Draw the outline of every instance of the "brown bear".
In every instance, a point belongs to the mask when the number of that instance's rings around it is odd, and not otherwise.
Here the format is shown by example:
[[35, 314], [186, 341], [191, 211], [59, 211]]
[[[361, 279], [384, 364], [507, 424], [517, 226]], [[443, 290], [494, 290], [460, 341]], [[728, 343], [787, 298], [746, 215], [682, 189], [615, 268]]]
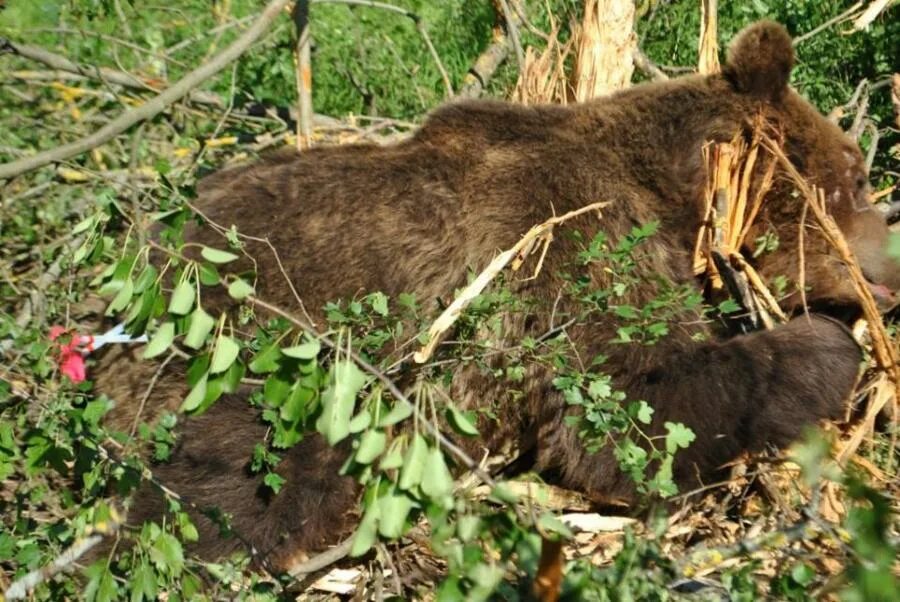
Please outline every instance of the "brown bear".
[[[806, 178], [826, 191], [827, 206], [851, 244], [874, 291], [888, 305], [900, 284], [900, 270], [885, 256], [886, 224], [869, 203], [865, 166], [858, 148], [787, 85], [794, 60], [790, 36], [781, 25], [762, 21], [743, 30], [732, 44], [722, 73], [644, 84], [577, 106], [520, 106], [494, 101], [456, 102], [435, 110], [412, 138], [389, 146], [347, 146], [284, 154], [213, 175], [201, 183], [196, 204], [210, 223], [188, 228], [187, 240], [221, 248], [224, 240], [209, 224], [236, 228], [247, 237], [243, 248], [257, 260], [258, 297], [298, 315], [305, 310], [321, 325], [325, 303], [374, 291], [414, 294], [431, 316], [499, 251], [510, 247], [535, 224], [598, 201], [609, 201], [601, 216], [586, 213], [565, 225], [583, 236], [556, 236], [535, 279], [513, 279], [517, 293], [529, 298], [528, 309], [505, 321], [500, 345], [542, 335], [576, 311], [563, 291], [566, 273], [585, 243], [601, 230], [615, 242], [641, 224], [658, 221], [659, 233], [644, 242], [635, 273], [643, 282], [628, 292], [628, 301], [638, 307], [657, 296], [660, 280], [700, 287], [692, 269], [692, 251], [704, 214], [703, 190], [708, 178], [701, 151], [708, 141], [728, 141], [760, 114], [782, 131], [786, 153]], [[845, 266], [808, 219], [804, 252], [809, 314], [767, 331], [720, 340], [695, 309], [681, 313], [658, 344], [610, 344], [618, 324], [608, 312], [568, 326], [564, 332], [578, 357], [608, 356], [603, 368], [630, 400], [645, 400], [656, 410], [648, 434], [659, 435], [666, 420], [691, 427], [697, 439], [677, 455], [673, 476], [683, 490], [714, 479], [720, 466], [744, 452], [786, 445], [817, 420], [840, 415], [858, 376], [862, 352], [843, 323], [828, 317], [859, 306]], [[353, 479], [338, 474], [348, 448], [332, 448], [314, 433], [284, 453], [277, 470], [287, 479], [283, 491], [273, 496], [248, 469], [253, 446], [267, 429], [243, 390], [223, 397], [203, 415], [183, 419], [172, 460], [153, 467], [156, 478], [200, 507], [216, 507], [232, 515], [237, 538], [222, 538], [215, 527], [202, 521], [195, 552], [209, 559], [246, 545], [277, 568], [286, 566], [300, 554], [333, 544], [352, 530], [359, 490]], [[491, 409], [479, 423], [482, 436], [466, 445], [475, 457], [510, 446], [532, 461], [529, 467], [597, 500], [633, 500], [635, 483], [619, 469], [610, 449], [588, 454], [576, 429], [564, 419], [572, 412], [553, 382], [552, 366], [530, 365], [514, 399], [508, 396], [509, 382], [472, 363], [455, 371], [446, 392], [463, 409]], [[187, 391], [182, 364], [170, 363], [143, 404], [143, 395], [158, 366], [137, 360], [137, 350], [115, 349], [100, 357], [94, 372], [96, 388], [118, 401], [111, 421], [130, 426], [140, 405], [146, 419], [162, 408], [177, 408]], [[779, 172], [754, 227], [777, 234], [780, 247], [753, 260], [762, 276], [798, 282], [798, 236], [803, 203]], [[148, 486], [138, 492], [130, 522], [160, 515], [164, 502]], [[584, 267], [589, 284], [600, 289], [611, 281], [601, 264]], [[790, 289], [782, 301], [785, 310], [798, 311], [802, 296]], [[306, 307], [301, 309], [284, 276], [289, 277]]]

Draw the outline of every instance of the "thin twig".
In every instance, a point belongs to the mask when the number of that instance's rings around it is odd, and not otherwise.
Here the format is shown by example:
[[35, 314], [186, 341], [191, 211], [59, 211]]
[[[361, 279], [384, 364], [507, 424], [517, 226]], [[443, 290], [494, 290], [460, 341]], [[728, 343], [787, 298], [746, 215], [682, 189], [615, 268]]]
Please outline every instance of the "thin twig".
[[862, 5], [860, 2], [856, 2], [846, 10], [816, 27], [812, 30], [793, 39], [793, 45], [796, 46], [811, 38], [824, 30], [829, 28], [834, 25], [843, 21], [848, 20], [853, 17], [855, 13], [861, 9]]
[[665, 81], [669, 80], [669, 76], [653, 62], [649, 58], [640, 48], [635, 47], [632, 58], [635, 66], [646, 75], [650, 77], [652, 81]]
[[240, 56], [260, 37], [267, 31], [281, 11], [287, 6], [290, 0], [272, 0], [254, 23], [236, 40], [221, 53], [211, 60], [190, 73], [175, 84], [139, 107], [125, 112], [94, 133], [81, 139], [38, 154], [8, 163], [0, 166], [0, 180], [10, 178], [54, 162], [70, 158], [92, 149], [114, 138], [134, 125], [158, 114], [171, 104], [188, 95], [192, 90], [217, 73]]
[[520, 38], [518, 28], [518, 15], [513, 13], [511, 9], [508, 0], [498, 0], [503, 14], [507, 32], [516, 57], [519, 70], [520, 73], [524, 71], [525, 65], [525, 57]]

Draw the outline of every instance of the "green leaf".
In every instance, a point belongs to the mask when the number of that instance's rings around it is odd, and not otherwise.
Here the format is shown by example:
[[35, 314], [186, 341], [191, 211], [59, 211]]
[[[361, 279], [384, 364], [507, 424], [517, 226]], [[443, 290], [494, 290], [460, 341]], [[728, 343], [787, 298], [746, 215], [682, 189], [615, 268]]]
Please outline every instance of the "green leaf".
[[142, 600], [156, 600], [157, 594], [157, 588], [156, 575], [152, 568], [143, 560], [132, 572], [130, 576], [131, 594], [130, 598], [132, 602], [139, 602]]
[[380, 292], [375, 292], [370, 295], [369, 298], [373, 311], [383, 317], [388, 316], [388, 297], [384, 294]]
[[451, 404], [447, 409], [446, 416], [448, 421], [457, 432], [464, 435], [473, 436], [478, 435], [478, 431], [474, 424], [474, 412], [464, 413]]
[[228, 393], [234, 393], [238, 389], [241, 380], [244, 376], [245, 372], [245, 366], [240, 362], [234, 362], [221, 378], [223, 392]]
[[413, 412], [413, 408], [409, 403], [405, 403], [401, 401], [397, 401], [389, 412], [380, 418], [378, 422], [378, 427], [384, 427], [393, 425], [409, 417]]
[[95, 214], [84, 219], [72, 227], [71, 234], [76, 235], [87, 230], [95, 225], [98, 216]]
[[379, 509], [378, 532], [384, 537], [390, 539], [395, 539], [400, 537], [405, 532], [406, 519], [413, 507], [412, 500], [407, 496], [401, 493], [389, 492], [388, 494], [378, 499], [377, 502]]
[[266, 380], [263, 389], [263, 396], [265, 401], [274, 407], [279, 407], [287, 398], [291, 390], [291, 382], [281, 373], [277, 373], [269, 376]]
[[421, 485], [422, 492], [433, 499], [440, 499], [452, 493], [453, 489], [453, 478], [447, 466], [443, 453], [439, 447], [435, 446], [428, 453], [422, 478]]
[[366, 382], [366, 375], [350, 360], [338, 360], [332, 368], [332, 382], [322, 394], [323, 411], [316, 425], [317, 430], [325, 436], [330, 445], [334, 445], [349, 435], [349, 424], [357, 394]]
[[169, 313], [180, 315], [185, 315], [190, 311], [194, 304], [196, 297], [196, 290], [193, 282], [186, 278], [179, 283], [173, 291], [170, 300], [168, 308]]
[[568, 538], [571, 538], [573, 535], [569, 527], [553, 514], [545, 512], [541, 514], [538, 520], [538, 524], [543, 531], [556, 533]]
[[280, 490], [286, 481], [286, 480], [278, 474], [273, 472], [270, 472], [265, 475], [264, 479], [264, 484], [270, 488], [273, 492], [277, 494]]
[[165, 572], [174, 575], [179, 575], [182, 571], [184, 564], [184, 559], [183, 550], [180, 542], [170, 533], [162, 532], [150, 550], [150, 556], [151, 560], [161, 572]]
[[238, 259], [238, 255], [225, 251], [204, 246], [201, 250], [201, 256], [205, 259], [216, 264], [221, 264], [228, 263], [237, 259]]
[[378, 502], [369, 505], [365, 512], [361, 521], [356, 530], [350, 552], [350, 556], [355, 557], [361, 556], [371, 549], [376, 540], [377, 534], [377, 521], [379, 517], [380, 509]]
[[131, 299], [133, 294], [134, 288], [133, 280], [130, 277], [125, 280], [115, 296], [107, 308], [106, 315], [111, 315], [122, 310], [127, 306]]
[[271, 343], [260, 350], [253, 358], [248, 366], [251, 372], [258, 374], [268, 373], [276, 371], [279, 367], [279, 360], [282, 355], [277, 343]]
[[111, 572], [106, 570], [100, 580], [96, 595], [95, 602], [112, 602], [118, 598], [118, 592], [116, 583]]
[[215, 325], [215, 319], [211, 316], [201, 307], [197, 307], [192, 313], [190, 317], [190, 324], [186, 335], [183, 341], [186, 346], [195, 349], [200, 349], [205, 344], [206, 338]]
[[652, 416], [654, 412], [653, 408], [645, 401], [642, 400], [635, 403], [636, 408], [635, 413], [635, 418], [643, 424], [650, 424], [652, 420]]
[[695, 435], [691, 429], [680, 423], [666, 422], [664, 425], [667, 430], [665, 441], [666, 449], [669, 454], [674, 454], [678, 448], [687, 448], [695, 439]]
[[302, 360], [310, 360], [316, 358], [320, 350], [321, 346], [320, 342], [316, 339], [312, 339], [298, 345], [282, 349], [281, 353], [289, 357]]
[[388, 451], [381, 459], [378, 467], [382, 470], [397, 469], [403, 465], [403, 456], [401, 444], [403, 439], [403, 435], [393, 440]]
[[279, 413], [282, 420], [293, 423], [304, 416], [304, 411], [308, 405], [315, 397], [316, 391], [304, 387], [298, 383], [295, 383], [288, 398], [281, 407]]
[[187, 413], [195, 410], [202, 404], [206, 396], [208, 380], [208, 374], [204, 374], [191, 390], [185, 398], [179, 410]]
[[419, 485], [422, 479], [428, 454], [428, 447], [424, 438], [420, 435], [416, 434], [413, 439], [404, 456], [404, 461], [401, 471], [398, 483], [399, 488], [405, 490], [409, 490]]
[[367, 428], [371, 425], [372, 419], [371, 413], [365, 409], [351, 419], [349, 426], [350, 432], [355, 434], [360, 432]]
[[729, 298], [725, 300], [718, 304], [717, 308], [720, 313], [725, 314], [733, 313], [741, 309], [740, 305], [734, 300]]
[[369, 430], [364, 433], [360, 440], [360, 443], [354, 458], [357, 463], [367, 465], [373, 462], [385, 449], [387, 438], [385, 433], [379, 430]]
[[254, 289], [252, 285], [239, 278], [231, 282], [231, 283], [228, 287], [228, 295], [237, 300], [241, 300], [254, 293]]
[[155, 283], [158, 273], [156, 269], [153, 265], [148, 264], [143, 269], [135, 281], [135, 293], [141, 293], [150, 286]]
[[803, 562], [799, 562], [791, 569], [791, 576], [795, 582], [802, 586], [807, 586], [812, 582], [816, 574], [814, 568]]
[[509, 486], [502, 482], [499, 482], [491, 491], [490, 497], [495, 499], [503, 503], [512, 504], [518, 503], [519, 497]]
[[639, 314], [635, 307], [627, 305], [620, 305], [613, 308], [615, 315], [622, 318], [632, 320], [638, 318]]
[[185, 512], [177, 512], [177, 520], [179, 531], [184, 542], [196, 542], [199, 538], [199, 534], [189, 515]]
[[217, 340], [211, 361], [210, 369], [210, 373], [216, 374], [224, 371], [230, 367], [237, 357], [241, 348], [236, 341], [229, 336], [220, 334]]
[[165, 322], [158, 328], [156, 332], [150, 340], [144, 351], [143, 358], [149, 359], [160, 355], [169, 349], [174, 338], [175, 330], [175, 326], [173, 322]]
[[207, 263], [200, 263], [198, 269], [199, 279], [202, 285], [207, 286], [215, 286], [222, 280], [215, 266]]

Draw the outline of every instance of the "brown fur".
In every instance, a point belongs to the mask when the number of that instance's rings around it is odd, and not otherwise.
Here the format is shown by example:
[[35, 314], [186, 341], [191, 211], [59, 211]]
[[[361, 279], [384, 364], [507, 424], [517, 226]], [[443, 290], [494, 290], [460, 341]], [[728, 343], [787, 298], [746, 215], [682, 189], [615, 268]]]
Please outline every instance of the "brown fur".
[[[601, 220], [587, 215], [566, 225], [590, 237], [601, 228], [615, 241], [636, 225], [659, 219], [661, 232], [645, 243], [638, 272], [647, 278], [630, 299], [637, 305], [656, 296], [658, 274], [677, 283], [692, 283], [691, 250], [701, 218], [702, 146], [708, 140], [727, 140], [758, 111], [785, 130], [788, 150], [807, 176], [826, 189], [833, 211], [874, 281], [897, 289], [900, 275], [882, 253], [886, 228], [864, 201], [864, 168], [857, 148], [786, 85], [794, 56], [785, 30], [765, 21], [744, 31], [733, 45], [724, 74], [641, 85], [577, 107], [524, 107], [494, 101], [458, 102], [436, 110], [411, 140], [387, 147], [363, 146], [320, 149], [283, 156], [216, 174], [201, 184], [198, 206], [212, 221], [252, 236], [268, 237], [316, 321], [325, 302], [379, 290], [390, 296], [411, 291], [431, 315], [465, 283], [469, 270], [481, 270], [498, 250], [512, 246], [532, 225], [599, 200], [612, 202]], [[678, 457], [674, 473], [680, 485], [688, 488], [714, 476], [717, 468], [743, 451], [790, 443], [807, 424], [838, 415], [856, 380], [861, 353], [844, 326], [825, 317], [800, 318], [776, 329], [720, 342], [697, 342], [698, 335], [713, 337], [708, 325], [687, 314], [657, 346], [607, 344], [617, 325], [609, 317], [573, 326], [568, 333], [581, 358], [608, 354], [607, 369], [631, 399], [645, 399], [656, 409], [651, 434], [659, 434], [665, 421], [683, 422], [698, 434], [695, 443]], [[355, 483], [336, 474], [344, 455], [313, 435], [286, 453], [278, 470], [289, 480], [279, 496], [260, 496], [260, 481], [246, 470], [253, 447], [265, 430], [243, 392], [223, 398], [205, 415], [184, 420], [175, 460], [154, 467], [156, 477], [200, 506], [217, 506], [234, 516], [237, 530], [278, 565], [302, 551], [333, 543], [352, 528], [356, 501]], [[448, 393], [464, 408], [493, 408], [497, 419], [481, 421], [482, 439], [467, 444], [474, 455], [510, 444], [534, 456], [536, 469], [556, 474], [561, 483], [598, 499], [633, 499], [634, 487], [619, 471], [610, 450], [588, 455], [575, 432], [562, 422], [570, 410], [551, 384], [552, 370], [530, 367], [518, 399], [507, 398], [508, 383], [472, 365], [456, 371]], [[536, 305], [527, 317], [507, 320], [503, 337], [509, 343], [546, 332], [563, 273], [580, 248], [571, 237], [559, 236], [552, 244], [539, 277], [515, 286]], [[137, 362], [132, 350], [105, 355], [95, 372], [97, 387], [119, 401], [112, 421], [128, 425], [155, 367]], [[783, 273], [796, 280], [799, 203], [780, 185], [767, 201], [760, 228], [771, 227], [782, 237], [778, 252], [761, 257], [757, 267], [770, 278]], [[810, 225], [807, 229], [808, 298], [841, 305], [855, 304], [843, 267]], [[258, 259], [258, 296], [290, 311], [300, 311], [266, 244], [248, 241], [245, 250]], [[172, 364], [151, 397], [144, 416], [177, 406], [186, 392], [182, 366]], [[242, 545], [204, 528], [197, 552], [210, 558]], [[160, 503], [148, 489], [139, 493], [132, 519], [157, 516]], [[221, 247], [223, 239], [206, 226], [190, 229], [190, 240]], [[597, 286], [609, 282], [601, 266], [591, 266], [588, 275]], [[228, 304], [224, 294], [205, 291], [204, 304]], [[554, 310], [561, 316], [573, 310], [565, 300]]]

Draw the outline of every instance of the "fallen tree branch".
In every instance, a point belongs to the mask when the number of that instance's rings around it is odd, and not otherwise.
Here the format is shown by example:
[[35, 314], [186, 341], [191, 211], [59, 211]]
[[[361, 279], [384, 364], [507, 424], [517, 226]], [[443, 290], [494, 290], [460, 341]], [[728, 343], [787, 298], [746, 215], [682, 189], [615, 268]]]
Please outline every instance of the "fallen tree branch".
[[287, 573], [293, 578], [299, 578], [327, 567], [349, 555], [355, 533], [339, 544], [319, 554], [288, 569]]
[[523, 22], [517, 6], [517, 10], [513, 10], [505, 27], [497, 25], [494, 29], [494, 39], [488, 47], [477, 59], [464, 78], [462, 87], [457, 95], [462, 98], [476, 98], [481, 95], [490, 79], [509, 54], [512, 47], [512, 41], [508, 31], [510, 22], [517, 27], [521, 26]]
[[654, 81], [666, 81], [670, 79], [668, 75], [659, 67], [649, 59], [643, 51], [636, 47], [633, 51], [632, 58], [634, 65], [642, 72]]
[[90, 528], [86, 536], [77, 538], [74, 543], [70, 546], [49, 564], [28, 573], [11, 584], [0, 598], [10, 601], [24, 599], [40, 584], [50, 579], [59, 573], [69, 569], [76, 561], [102, 541], [104, 537], [115, 533], [118, 529], [121, 521], [117, 514], [113, 512], [110, 520], [105, 523]]
[[[108, 83], [146, 91], [159, 92], [158, 80], [142, 78], [126, 72], [104, 67], [87, 67], [74, 62], [65, 57], [36, 46], [21, 44], [5, 39], [0, 39], [0, 51], [17, 55], [43, 64], [55, 70], [77, 75], [89, 79], [100, 79]], [[201, 91], [191, 91], [188, 95], [189, 100], [196, 103], [218, 107], [224, 106], [223, 100], [213, 93]]]
[[[454, 300], [431, 325], [428, 332], [428, 343], [415, 353], [414, 361], [420, 364], [425, 362], [430, 358], [441, 339], [441, 335], [447, 331], [456, 321], [464, 310], [505, 267], [511, 263], [514, 270], [518, 268], [539, 242], [543, 242], [545, 252], [552, 239], [552, 233], [555, 226], [581, 215], [599, 210], [609, 204], [608, 202], [596, 202], [569, 212], [561, 216], [551, 218], [540, 224], [531, 228], [514, 246], [498, 254], [489, 264]], [[542, 254], [534, 275], [541, 269]]]
[[513, 12], [510, 7], [508, 0], [498, 0], [503, 15], [507, 33], [511, 44], [515, 54], [520, 72], [524, 69], [525, 63], [525, 55], [522, 46], [519, 33], [518, 14]]
[[862, 7], [862, 2], [856, 2], [845, 11], [830, 19], [806, 33], [794, 38], [792, 44], [796, 46], [834, 25], [847, 20], [853, 19]]
[[54, 162], [65, 160], [97, 147], [114, 138], [139, 122], [152, 118], [161, 112], [168, 106], [186, 96], [196, 87], [216, 74], [246, 51], [253, 43], [267, 31], [279, 13], [289, 4], [290, 0], [272, 0], [252, 25], [237, 39], [221, 53], [211, 60], [188, 74], [175, 84], [141, 106], [125, 112], [94, 133], [84, 138], [35, 155], [0, 165], [0, 180], [11, 178]]

